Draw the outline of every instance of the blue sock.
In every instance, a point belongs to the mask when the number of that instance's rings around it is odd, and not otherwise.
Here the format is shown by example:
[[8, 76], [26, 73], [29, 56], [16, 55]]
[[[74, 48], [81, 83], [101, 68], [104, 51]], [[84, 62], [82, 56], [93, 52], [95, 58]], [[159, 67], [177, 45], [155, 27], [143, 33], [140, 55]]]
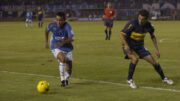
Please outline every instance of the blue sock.
[[109, 31], [109, 39], [110, 41], [112, 31]]
[[106, 37], [108, 34], [107, 30], [106, 29], [105, 31]]
[[130, 63], [129, 66], [128, 79], [128, 80], [132, 79], [133, 75], [135, 70], [136, 64]]
[[158, 65], [154, 66], [155, 69], [161, 77], [163, 80], [165, 77], [163, 71], [159, 63]]

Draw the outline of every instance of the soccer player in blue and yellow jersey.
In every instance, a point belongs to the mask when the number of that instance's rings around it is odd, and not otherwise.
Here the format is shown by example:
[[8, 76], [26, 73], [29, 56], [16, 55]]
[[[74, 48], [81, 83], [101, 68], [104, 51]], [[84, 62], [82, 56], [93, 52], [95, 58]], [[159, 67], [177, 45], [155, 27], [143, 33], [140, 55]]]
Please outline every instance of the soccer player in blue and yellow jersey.
[[166, 77], [165, 76], [162, 69], [160, 65], [153, 57], [149, 51], [145, 48], [144, 47], [144, 40], [146, 33], [150, 33], [151, 38], [156, 49], [156, 54], [159, 59], [160, 57], [160, 52], [157, 43], [156, 38], [154, 32], [154, 28], [150, 22], [148, 21], [149, 13], [147, 10], [140, 10], [137, 18], [128, 22], [124, 28], [120, 33], [120, 37], [123, 43], [123, 50], [126, 56], [124, 57], [126, 58], [130, 58], [131, 60], [130, 64], [129, 65], [129, 69], [127, 81], [131, 88], [137, 88], [134, 82], [133, 81], [133, 74], [135, 70], [135, 68], [137, 64], [139, 59], [142, 58], [148, 62], [153, 65], [154, 68], [161, 77], [162, 81], [168, 84], [173, 84], [173, 81], [169, 79]]
[[114, 8], [111, 7], [111, 2], [108, 2], [107, 4], [107, 8], [104, 9], [104, 15], [103, 16], [105, 29], [105, 33], [106, 35], [105, 40], [110, 40], [112, 31], [113, 23], [114, 19], [116, 15]]
[[38, 25], [40, 29], [43, 25], [43, 20], [42, 22], [43, 18], [43, 11], [40, 6], [39, 8], [38, 6], [38, 13], [37, 11], [38, 17]]
[[26, 26], [24, 27], [28, 28], [28, 24], [29, 22], [32, 29], [32, 16], [33, 14], [31, 10], [29, 8], [26, 13]]
[[71, 26], [67, 21], [66, 23], [66, 16], [64, 12], [58, 12], [56, 15], [56, 22], [50, 23], [47, 27], [45, 33], [45, 42], [46, 48], [49, 48], [48, 39], [49, 33], [52, 32], [52, 34], [50, 42], [52, 53], [54, 54], [55, 58], [57, 58], [59, 62], [59, 66], [61, 82], [61, 86], [63, 87], [67, 85], [68, 85], [68, 78], [71, 76], [72, 72], [72, 53], [73, 47], [72, 43], [74, 40], [74, 35]]

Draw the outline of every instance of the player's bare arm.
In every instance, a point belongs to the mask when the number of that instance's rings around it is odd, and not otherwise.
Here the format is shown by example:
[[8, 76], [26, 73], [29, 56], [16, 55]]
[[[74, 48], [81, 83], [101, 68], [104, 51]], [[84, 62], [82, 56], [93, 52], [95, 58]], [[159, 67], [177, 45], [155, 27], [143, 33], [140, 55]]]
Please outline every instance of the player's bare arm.
[[45, 29], [45, 48], [47, 48], [48, 50], [49, 46], [48, 39], [49, 35], [49, 31], [48, 33]]
[[131, 52], [129, 46], [126, 41], [126, 36], [124, 34], [126, 33], [120, 32], [120, 38], [122, 41], [123, 42], [125, 51], [129, 53], [127, 54], [131, 54]]
[[111, 19], [115, 19], [116, 15], [116, 11], [114, 9], [114, 14]]
[[160, 53], [159, 48], [157, 43], [156, 36], [154, 35], [152, 35], [151, 38], [156, 49], [156, 54], [159, 59], [160, 57]]

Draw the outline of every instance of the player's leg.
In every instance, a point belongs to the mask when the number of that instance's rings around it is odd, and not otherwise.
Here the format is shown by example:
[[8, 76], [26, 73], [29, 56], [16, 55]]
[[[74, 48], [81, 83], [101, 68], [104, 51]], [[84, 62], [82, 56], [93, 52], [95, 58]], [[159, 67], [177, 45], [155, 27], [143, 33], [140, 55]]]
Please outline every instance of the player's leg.
[[28, 28], [28, 19], [26, 19], [25, 28]]
[[108, 35], [108, 28], [109, 27], [105, 26], [105, 33], [106, 35], [105, 40], [107, 40], [109, 36]]
[[39, 16], [39, 20], [38, 18], [39, 22], [39, 28], [41, 28], [43, 26], [42, 17], [43, 16]]
[[59, 68], [60, 72], [61, 81], [61, 85], [63, 88], [66, 84], [65, 83], [65, 71], [66, 65], [65, 60], [66, 62], [65, 58], [65, 54], [63, 52], [59, 52], [57, 56], [57, 57], [60, 62]]
[[110, 25], [109, 30], [109, 35], [108, 39], [110, 40], [111, 39], [111, 35], [112, 31], [111, 32], [112, 27]]
[[104, 30], [106, 35], [105, 40], [109, 39], [108, 38], [108, 23], [107, 19], [104, 19], [104, 22], [105, 30]]
[[162, 82], [166, 82], [166, 83], [171, 85], [172, 83], [173, 85], [173, 81], [169, 79], [166, 77], [165, 76], [161, 67], [159, 63], [154, 59], [152, 55], [147, 55], [149, 56], [145, 56], [144, 59], [151, 64], [152, 64], [157, 73], [162, 77], [160, 78], [164, 81]]
[[30, 22], [30, 25], [32, 29], [32, 19], [28, 22]]
[[109, 28], [109, 39], [108, 37], [109, 41], [111, 39], [112, 29], [113, 25], [113, 21], [111, 20], [110, 19]]
[[128, 58], [132, 59], [131, 60], [130, 64], [129, 65], [128, 76], [127, 81], [131, 88], [137, 88], [136, 85], [133, 80], [133, 75], [137, 64], [139, 59], [139, 57], [136, 52], [132, 51], [132, 52], [127, 54]]
[[40, 21], [38, 21], [38, 26], [40, 29]]
[[71, 77], [72, 73], [72, 52], [68, 52], [66, 55], [66, 59], [67, 57], [66, 62], [66, 68], [65, 75], [66, 85], [68, 85], [68, 79]]
[[43, 26], [43, 22], [41, 18], [41, 29]]
[[151, 64], [152, 64], [154, 68], [161, 77], [162, 81], [165, 77], [163, 71], [159, 63], [154, 59], [152, 55], [147, 55], [149, 56], [145, 56], [144, 59], [145, 60]]
[[69, 83], [68, 81], [72, 74], [72, 61], [67, 61], [66, 64], [65, 77], [66, 85], [70, 84]]
[[133, 73], [134, 75], [135, 68], [137, 64], [138, 63], [139, 57], [136, 52], [135, 53], [133, 50], [131, 54], [128, 54], [128, 56], [131, 60], [131, 62], [130, 62], [129, 66], [128, 79], [127, 77], [128, 80], [133, 79]]
[[41, 25], [41, 20], [39, 15], [38, 17], [38, 26], [40, 29]]

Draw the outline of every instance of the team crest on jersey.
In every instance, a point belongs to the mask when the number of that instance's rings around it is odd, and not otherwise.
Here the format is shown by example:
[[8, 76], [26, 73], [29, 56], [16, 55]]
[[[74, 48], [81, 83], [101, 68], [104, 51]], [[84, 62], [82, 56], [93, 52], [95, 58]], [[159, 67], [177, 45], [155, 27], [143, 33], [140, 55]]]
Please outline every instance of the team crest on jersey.
[[65, 33], [62, 31], [58, 32], [56, 32], [56, 34], [55, 39], [58, 40], [64, 40], [65, 38]]

